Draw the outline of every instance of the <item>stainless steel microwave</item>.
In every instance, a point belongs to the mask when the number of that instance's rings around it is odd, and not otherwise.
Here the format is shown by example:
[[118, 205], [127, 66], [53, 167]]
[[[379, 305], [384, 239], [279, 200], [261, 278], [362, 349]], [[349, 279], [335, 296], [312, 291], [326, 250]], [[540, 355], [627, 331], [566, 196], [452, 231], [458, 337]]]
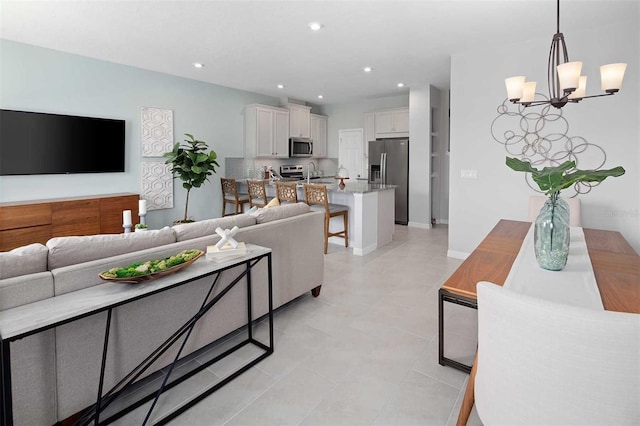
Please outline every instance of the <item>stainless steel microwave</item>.
[[294, 138], [290, 138], [290, 142], [289, 157], [312, 157], [313, 153], [313, 143], [312, 139], [306, 138], [301, 138], [298, 137]]

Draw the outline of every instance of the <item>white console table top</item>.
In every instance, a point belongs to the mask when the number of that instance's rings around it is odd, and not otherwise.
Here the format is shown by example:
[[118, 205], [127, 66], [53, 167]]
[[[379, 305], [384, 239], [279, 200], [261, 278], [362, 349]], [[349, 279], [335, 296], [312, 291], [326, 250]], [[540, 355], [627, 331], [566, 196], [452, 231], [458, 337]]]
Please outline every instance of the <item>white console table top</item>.
[[92, 287], [9, 309], [0, 312], [0, 337], [4, 340], [9, 339], [38, 330], [76, 318], [112, 307], [188, 280], [197, 279], [228, 267], [240, 264], [271, 252], [270, 248], [247, 244], [248, 254], [220, 262], [208, 261], [205, 255], [188, 267], [170, 275], [150, 281], [138, 284], [130, 284], [105, 281], [101, 284]]

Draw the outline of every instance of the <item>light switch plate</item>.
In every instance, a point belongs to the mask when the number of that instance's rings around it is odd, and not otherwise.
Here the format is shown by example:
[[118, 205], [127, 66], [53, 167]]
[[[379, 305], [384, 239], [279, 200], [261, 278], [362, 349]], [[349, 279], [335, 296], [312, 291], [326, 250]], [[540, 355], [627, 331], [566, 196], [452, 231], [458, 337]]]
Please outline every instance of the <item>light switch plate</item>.
[[476, 170], [461, 170], [461, 178], [468, 179], [478, 179], [478, 171]]

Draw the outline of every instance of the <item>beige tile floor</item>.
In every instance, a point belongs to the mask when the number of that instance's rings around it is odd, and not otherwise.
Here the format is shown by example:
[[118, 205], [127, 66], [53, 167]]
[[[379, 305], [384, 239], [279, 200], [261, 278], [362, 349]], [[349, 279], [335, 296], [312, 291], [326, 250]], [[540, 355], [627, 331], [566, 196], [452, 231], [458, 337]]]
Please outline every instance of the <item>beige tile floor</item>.
[[[303, 296], [275, 314], [275, 353], [172, 421], [171, 425], [455, 425], [468, 375], [438, 364], [438, 331], [437, 290], [459, 264], [459, 260], [447, 258], [447, 227], [440, 225], [431, 230], [396, 226], [393, 242], [365, 257], [353, 256], [348, 249], [331, 244], [325, 259], [325, 278], [320, 297]], [[192, 394], [223, 377], [257, 352], [249, 346], [184, 382], [161, 397], [153, 413], [153, 419], [181, 404]], [[477, 338], [477, 316], [474, 310], [447, 304], [445, 308], [446, 356], [468, 363], [473, 359]], [[148, 404], [117, 420], [118, 425], [142, 424]], [[232, 339], [191, 361], [200, 362], [222, 351]], [[264, 323], [257, 326], [256, 336], [265, 336], [268, 329]], [[469, 425], [481, 424], [474, 409]]]

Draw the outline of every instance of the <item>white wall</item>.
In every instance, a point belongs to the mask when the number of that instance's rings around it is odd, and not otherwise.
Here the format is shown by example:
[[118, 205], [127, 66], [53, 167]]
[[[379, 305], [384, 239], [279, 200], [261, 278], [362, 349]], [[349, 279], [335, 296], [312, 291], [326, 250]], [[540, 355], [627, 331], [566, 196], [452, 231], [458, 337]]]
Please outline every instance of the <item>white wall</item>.
[[[535, 193], [525, 183], [523, 174], [512, 171], [504, 164], [507, 153], [504, 146], [494, 141], [490, 133], [492, 121], [497, 115], [496, 109], [506, 97], [504, 78], [516, 75], [527, 75], [527, 79], [538, 81], [538, 92], [547, 92], [546, 65], [552, 33], [547, 39], [537, 39], [515, 45], [492, 46], [483, 51], [474, 51], [452, 56], [451, 95], [451, 146], [449, 255], [462, 255], [470, 253], [500, 218], [527, 220], [528, 197]], [[580, 195], [584, 227], [620, 231], [636, 250], [640, 252], [640, 113], [639, 54], [640, 50], [639, 13], [629, 15], [625, 21], [613, 23], [605, 27], [564, 31], [570, 59], [583, 61], [583, 75], [588, 75], [587, 95], [599, 93], [599, 65], [614, 62], [628, 62], [623, 90], [615, 96], [590, 99], [566, 106], [561, 110], [569, 123], [569, 135], [584, 137], [588, 142], [602, 146], [606, 153], [605, 169], [621, 165], [626, 169], [626, 175], [608, 179], [588, 194]], [[478, 180], [460, 179], [460, 169], [478, 170]], [[584, 168], [594, 160], [587, 154]]]
[[[205, 186], [192, 190], [190, 197], [189, 215], [201, 220], [220, 216], [221, 202], [219, 176], [225, 176], [225, 157], [240, 157], [244, 155], [244, 105], [254, 103], [278, 105], [280, 99], [122, 65], [0, 39], [0, 108], [122, 119], [126, 119], [126, 156], [124, 173], [65, 175], [0, 176], [0, 202], [126, 192], [141, 193], [141, 161], [164, 161], [160, 159], [141, 158], [140, 107], [147, 106], [171, 109], [174, 113], [174, 141], [183, 141], [185, 132], [207, 142], [217, 153], [221, 167]], [[186, 192], [179, 181], [174, 181], [174, 208], [149, 212], [147, 219], [151, 227], [166, 226], [183, 215]]]
[[338, 158], [339, 145], [338, 132], [342, 129], [364, 128], [364, 113], [387, 108], [406, 107], [409, 103], [409, 94], [364, 100], [358, 102], [328, 105], [320, 108], [320, 113], [329, 116], [328, 123], [328, 158]]
[[410, 91], [410, 98], [409, 102], [410, 112], [409, 179], [409, 226], [431, 228], [430, 177], [431, 172], [430, 149], [431, 111], [432, 97], [438, 97], [438, 89], [428, 86], [426, 87], [412, 87]]

